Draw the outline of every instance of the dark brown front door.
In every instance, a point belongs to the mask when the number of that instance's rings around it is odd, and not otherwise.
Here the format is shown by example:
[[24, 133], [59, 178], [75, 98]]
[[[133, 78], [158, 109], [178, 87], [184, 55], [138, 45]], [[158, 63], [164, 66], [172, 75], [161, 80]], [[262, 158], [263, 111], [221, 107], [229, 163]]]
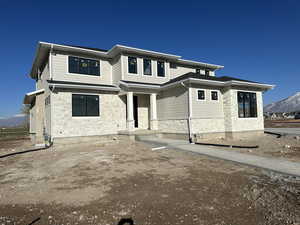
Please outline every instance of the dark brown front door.
[[133, 96], [133, 110], [134, 124], [135, 128], [138, 128], [138, 96]]

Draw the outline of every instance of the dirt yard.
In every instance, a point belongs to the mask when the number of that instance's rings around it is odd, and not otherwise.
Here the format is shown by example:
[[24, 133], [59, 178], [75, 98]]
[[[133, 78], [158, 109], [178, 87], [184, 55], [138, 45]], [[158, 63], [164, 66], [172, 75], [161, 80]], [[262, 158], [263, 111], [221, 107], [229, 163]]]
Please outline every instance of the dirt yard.
[[[151, 151], [150, 147], [137, 142], [121, 141], [99, 145], [73, 145], [53, 147], [49, 149], [4, 157], [0, 158], [0, 224], [29, 224], [35, 220], [34, 224], [95, 224], [112, 225], [117, 224], [122, 219], [131, 218], [136, 225], [188, 224], [223, 225], [233, 224], [254, 225], [269, 225], [300, 224], [300, 181], [289, 177], [284, 177], [224, 161], [207, 158], [196, 154], [171, 150], [165, 150]], [[0, 141], [0, 155], [16, 152], [30, 145], [27, 141], [11, 141]]]
[[204, 140], [198, 142], [204, 143], [223, 144], [227, 145], [250, 146], [258, 146], [258, 148], [238, 148], [218, 147], [214, 148], [221, 149], [231, 151], [235, 151], [244, 153], [257, 155], [269, 157], [273, 157], [287, 159], [291, 161], [300, 162], [300, 139], [293, 136], [284, 136], [278, 137], [275, 135], [267, 134], [263, 134], [259, 136], [250, 136], [246, 138], [234, 139], [222, 139]]
[[284, 120], [265, 120], [264, 123], [265, 128], [299, 128], [300, 126], [300, 120], [288, 119]]

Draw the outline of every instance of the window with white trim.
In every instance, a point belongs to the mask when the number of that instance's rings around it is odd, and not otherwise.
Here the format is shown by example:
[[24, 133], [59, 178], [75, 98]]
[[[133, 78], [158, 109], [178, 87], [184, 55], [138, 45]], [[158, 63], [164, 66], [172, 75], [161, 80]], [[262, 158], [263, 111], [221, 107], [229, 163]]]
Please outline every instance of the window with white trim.
[[211, 91], [211, 100], [216, 101], [218, 101], [218, 91]]
[[130, 73], [137, 74], [137, 58], [135, 57], [130, 57], [129, 55], [128, 60], [128, 72]]
[[72, 116], [74, 117], [95, 116], [99, 116], [99, 96], [97, 95], [86, 95], [76, 94], [72, 94]]
[[143, 59], [143, 74], [146, 75], [150, 75], [150, 76], [152, 75], [151, 60], [149, 59]]
[[205, 91], [203, 90], [198, 90], [197, 93], [197, 99], [200, 100], [205, 100]]
[[165, 63], [162, 61], [157, 61], [157, 76], [161, 77], [165, 77]]
[[69, 73], [83, 74], [86, 75], [100, 76], [100, 61], [98, 60], [89, 59], [76, 57], [74, 56], [69, 56], [68, 59], [68, 69]]

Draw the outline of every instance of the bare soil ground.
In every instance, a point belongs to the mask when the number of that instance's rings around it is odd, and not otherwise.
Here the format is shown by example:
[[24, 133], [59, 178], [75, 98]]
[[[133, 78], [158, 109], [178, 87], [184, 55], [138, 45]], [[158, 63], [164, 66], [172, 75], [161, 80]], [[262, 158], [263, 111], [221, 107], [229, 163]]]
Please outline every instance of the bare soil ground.
[[265, 120], [264, 123], [265, 128], [299, 128], [300, 126], [300, 120], [296, 120], [292, 119], [290, 120], [286, 119], [288, 120]]
[[204, 140], [200, 142], [204, 143], [223, 144], [229, 145], [248, 146], [258, 146], [258, 148], [237, 148], [219, 147], [215, 147], [218, 149], [222, 149], [231, 151], [235, 151], [244, 153], [258, 155], [263, 156], [280, 158], [287, 159], [291, 161], [300, 162], [300, 139], [296, 139], [296, 137], [290, 136], [282, 136], [278, 139], [276, 135], [264, 134], [258, 136], [250, 136], [246, 138], [234, 139], [222, 139]]
[[[151, 225], [174, 224], [215, 224], [271, 225], [300, 224], [300, 181], [289, 177], [285, 177], [232, 163], [203, 157], [197, 154], [172, 150], [152, 151], [149, 147], [137, 142], [124, 141], [97, 145], [79, 145], [55, 146], [45, 150], [0, 158], [0, 224], [29, 224], [36, 219], [35, 224], [116, 224], [123, 218], [132, 218], [135, 224]], [[0, 155], [11, 153], [12, 149], [19, 150], [31, 144], [25, 141], [12, 141], [0, 142]]]

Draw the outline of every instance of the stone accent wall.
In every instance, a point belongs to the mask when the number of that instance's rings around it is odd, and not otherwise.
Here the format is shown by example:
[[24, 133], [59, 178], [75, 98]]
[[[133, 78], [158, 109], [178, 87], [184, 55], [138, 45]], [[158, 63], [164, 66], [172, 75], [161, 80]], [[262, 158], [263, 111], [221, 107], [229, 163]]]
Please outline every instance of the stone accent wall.
[[[224, 96], [224, 109], [225, 121], [224, 119], [225, 127], [225, 131], [230, 132], [251, 131], [260, 130], [264, 130], [263, 109], [262, 91], [254, 91], [242, 89], [230, 89], [225, 91]], [[237, 92], [239, 91], [244, 91], [255, 92], [257, 97], [257, 117], [255, 118], [239, 118], [238, 115], [238, 111]]]
[[206, 119], [196, 119], [192, 118], [191, 121], [192, 132], [193, 134], [200, 133], [208, 133], [223, 132], [225, 131], [224, 122], [224, 118]]
[[[126, 129], [126, 106], [124, 96], [119, 96], [116, 94], [101, 92], [103, 93], [90, 93], [82, 92], [82, 94], [95, 94], [99, 95], [100, 115], [99, 117], [72, 117], [72, 92], [66, 91], [60, 91], [51, 94], [52, 112], [52, 137], [56, 138], [61, 137], [91, 136], [96, 135], [102, 135], [117, 134], [118, 131]], [[80, 91], [76, 91], [75, 94], [81, 93]]]

